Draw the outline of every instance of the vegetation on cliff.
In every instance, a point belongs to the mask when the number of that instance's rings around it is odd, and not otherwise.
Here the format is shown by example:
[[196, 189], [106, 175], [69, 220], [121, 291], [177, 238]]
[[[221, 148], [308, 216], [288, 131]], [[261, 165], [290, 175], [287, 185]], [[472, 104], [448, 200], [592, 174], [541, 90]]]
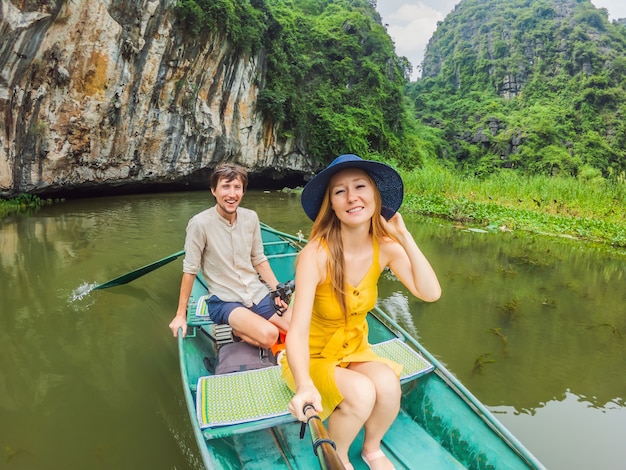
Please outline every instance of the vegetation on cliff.
[[[178, 0], [177, 14], [187, 29], [198, 35], [218, 31], [228, 37], [239, 52], [262, 52], [266, 65], [259, 84], [258, 108], [270, 122], [280, 125], [284, 137], [293, 137], [304, 152], [321, 161], [345, 151], [396, 161], [408, 167], [419, 166], [425, 157], [432, 157], [465, 173], [482, 176], [507, 168], [530, 174], [615, 178], [626, 175], [626, 27], [609, 23], [607, 11], [595, 8], [589, 0], [462, 0], [439, 26], [428, 46], [422, 69], [423, 78], [406, 86], [411, 66], [406, 59], [398, 57], [372, 0]], [[411, 102], [407, 105], [402, 94], [406, 93]]]
[[269, 121], [280, 126], [283, 137], [293, 137], [301, 149], [322, 163], [332, 155], [349, 152], [396, 160], [407, 166], [416, 166], [429, 149], [422, 135], [416, 131], [405, 101], [404, 92], [410, 66], [406, 58], [399, 58], [375, 8], [375, 0], [253, 0], [247, 1], [225, 0], [178, 0], [177, 5], [178, 16], [187, 29], [198, 35], [208, 31], [220, 31], [241, 51], [262, 51], [266, 62], [258, 99], [258, 108]]
[[423, 78], [408, 88], [419, 120], [435, 131], [438, 156], [452, 166], [472, 175], [487, 175], [501, 168], [512, 168], [525, 174], [562, 175], [624, 179], [626, 166], [626, 27], [617, 23], [609, 24], [607, 10], [596, 8], [587, 0], [463, 0], [439, 26], [428, 46], [423, 65]]

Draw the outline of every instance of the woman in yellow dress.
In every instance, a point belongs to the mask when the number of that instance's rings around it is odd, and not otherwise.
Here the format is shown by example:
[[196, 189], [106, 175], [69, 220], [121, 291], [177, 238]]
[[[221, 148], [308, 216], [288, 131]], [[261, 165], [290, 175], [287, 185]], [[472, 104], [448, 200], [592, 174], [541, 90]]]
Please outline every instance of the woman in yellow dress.
[[341, 155], [305, 185], [301, 198], [303, 209], [314, 222], [309, 241], [298, 257], [296, 272], [296, 289], [291, 326], [286, 339], [287, 353], [281, 362], [285, 381], [296, 392], [289, 406], [291, 414], [301, 421], [307, 421], [302, 409], [309, 402], [323, 420], [328, 418], [328, 432], [345, 467], [352, 470], [348, 455], [349, 447], [363, 426], [365, 431], [361, 456], [370, 469], [390, 469], [394, 466], [381, 450], [382, 438], [395, 419], [399, 410], [401, 394], [399, 379], [402, 366], [375, 354], [368, 343], [367, 312], [375, 306], [378, 294], [376, 281], [387, 266], [414, 296], [431, 303], [441, 296], [441, 290], [436, 274], [407, 229], [398, 210], [403, 200], [403, 183], [398, 173], [390, 166], [379, 162], [364, 160], [355, 155]]

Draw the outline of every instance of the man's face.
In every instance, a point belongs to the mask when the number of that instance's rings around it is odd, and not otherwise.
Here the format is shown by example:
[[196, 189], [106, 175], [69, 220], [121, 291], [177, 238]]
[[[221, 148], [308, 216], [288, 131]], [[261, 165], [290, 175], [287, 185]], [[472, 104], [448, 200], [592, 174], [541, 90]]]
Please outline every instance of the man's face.
[[244, 187], [239, 177], [229, 181], [227, 179], [223, 178], [219, 180], [215, 189], [211, 189], [211, 191], [216, 200], [217, 208], [218, 212], [224, 217], [231, 218], [234, 216], [244, 194]]

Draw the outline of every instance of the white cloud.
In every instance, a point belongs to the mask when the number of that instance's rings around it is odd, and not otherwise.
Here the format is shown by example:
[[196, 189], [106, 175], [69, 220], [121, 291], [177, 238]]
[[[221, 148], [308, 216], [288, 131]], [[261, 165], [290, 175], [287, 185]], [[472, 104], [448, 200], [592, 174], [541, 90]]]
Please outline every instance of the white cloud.
[[457, 0], [427, 0], [412, 2], [405, 0], [378, 0], [377, 9], [381, 15], [383, 24], [387, 24], [387, 31], [394, 41], [397, 55], [407, 57], [414, 67], [412, 78], [414, 81], [418, 76], [418, 67], [422, 62], [427, 44], [437, 27], [437, 22], [442, 21], [453, 8]]
[[389, 16], [389, 25], [388, 32], [395, 42], [398, 55], [405, 55], [410, 58], [416, 55], [420, 57], [420, 61], [413, 65], [417, 65], [421, 60], [427, 43], [437, 28], [437, 22], [444, 20], [444, 13], [427, 6], [420, 2], [416, 5], [403, 5]]
[[620, 18], [626, 18], [626, 2], [623, 0], [591, 0], [591, 3], [597, 8], [606, 8], [609, 13], [609, 19], [612, 20]]

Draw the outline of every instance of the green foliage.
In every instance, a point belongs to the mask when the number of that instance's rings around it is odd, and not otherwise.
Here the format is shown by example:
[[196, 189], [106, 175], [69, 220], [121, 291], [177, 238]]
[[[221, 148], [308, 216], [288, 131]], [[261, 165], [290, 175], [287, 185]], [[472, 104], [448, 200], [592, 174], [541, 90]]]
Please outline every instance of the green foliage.
[[606, 243], [618, 247], [626, 247], [626, 173], [608, 181], [600, 176], [598, 170], [584, 165], [577, 179], [560, 176], [549, 177], [540, 175], [529, 176], [510, 170], [502, 170], [483, 178], [461, 174], [426, 159], [422, 169], [402, 172], [406, 193], [403, 209], [462, 222], [477, 224], [491, 230], [523, 230], [537, 233], [567, 236]]
[[270, 118], [276, 121], [283, 121], [286, 117], [285, 105], [286, 99], [285, 95], [279, 91], [264, 89], [259, 92], [257, 102], [257, 106], [259, 110], [263, 112], [266, 118]]
[[438, 28], [429, 45], [423, 65], [423, 78], [406, 89], [414, 105], [416, 117], [422, 124], [440, 129], [435, 147], [440, 158], [462, 170], [477, 175], [488, 175], [502, 168], [513, 168], [526, 174], [561, 175], [576, 176], [582, 169], [590, 166], [599, 170], [606, 179], [626, 171], [626, 128], [624, 121], [626, 108], [626, 27], [609, 23], [606, 10], [595, 8], [589, 0], [566, 2], [554, 0], [463, 0]]
[[576, 154], [580, 155], [586, 166], [597, 169], [613, 167], [614, 163], [616, 167], [620, 156], [597, 131], [589, 130], [582, 135], [580, 140], [574, 146]]
[[253, 1], [219, 0], [178, 0], [175, 10], [180, 23], [196, 37], [212, 31], [224, 34], [243, 52], [262, 50], [266, 61], [265, 74], [256, 80], [261, 86], [256, 107], [282, 134], [296, 139], [307, 153], [322, 163], [343, 152], [353, 152], [365, 157], [377, 155], [411, 166], [419, 163], [423, 153], [412, 144], [421, 143], [419, 136], [412, 135], [415, 126], [404, 97], [404, 89], [410, 69], [408, 60], [396, 56], [392, 42], [375, 10], [375, 2], [370, 0], [257, 0]]
[[[296, 0], [288, 1], [268, 1], [271, 12], [267, 41], [267, 79], [259, 101], [259, 109], [270, 114], [286, 134], [293, 135], [300, 141], [307, 144], [307, 153], [325, 163], [341, 152], [354, 152], [363, 156], [380, 155], [410, 164], [420, 160], [419, 153], [401, 143], [410, 139], [410, 126], [403, 95], [403, 89], [406, 83], [406, 63], [395, 55], [393, 44], [380, 22], [380, 18], [369, 1], [340, 0], [323, 2]], [[275, 112], [276, 95], [280, 97], [280, 109], [284, 114]]]
[[0, 200], [0, 220], [4, 217], [15, 214], [26, 213], [40, 209], [43, 205], [53, 202], [50, 200], [43, 200], [37, 196], [29, 194], [22, 194], [17, 197], [5, 200]]
[[534, 173], [556, 175], [563, 175], [572, 176], [579, 167], [579, 161], [570, 154], [563, 146], [552, 144], [541, 148], [528, 159], [530, 161], [534, 156], [535, 162], [529, 163], [529, 167]]
[[264, 0], [177, 0], [175, 11], [181, 27], [188, 32], [190, 38], [206, 37], [208, 33], [220, 33], [225, 35], [235, 46], [240, 52], [249, 53], [259, 51], [266, 28], [266, 18], [267, 12]]

